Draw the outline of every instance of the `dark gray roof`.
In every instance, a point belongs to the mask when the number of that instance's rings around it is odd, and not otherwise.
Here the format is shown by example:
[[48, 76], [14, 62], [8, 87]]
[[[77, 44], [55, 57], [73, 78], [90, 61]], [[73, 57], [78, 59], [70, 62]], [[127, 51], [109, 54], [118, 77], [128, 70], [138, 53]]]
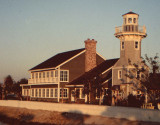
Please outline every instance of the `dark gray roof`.
[[43, 69], [48, 68], [52, 68], [57, 66], [71, 58], [84, 50], [86, 49], [84, 48], [80, 49], [64, 52], [62, 53], [60, 53], [52, 57], [36, 66], [30, 69], [31, 70]]
[[122, 15], [123, 16], [127, 14], [135, 14], [139, 16], [139, 14], [135, 13], [131, 11]]

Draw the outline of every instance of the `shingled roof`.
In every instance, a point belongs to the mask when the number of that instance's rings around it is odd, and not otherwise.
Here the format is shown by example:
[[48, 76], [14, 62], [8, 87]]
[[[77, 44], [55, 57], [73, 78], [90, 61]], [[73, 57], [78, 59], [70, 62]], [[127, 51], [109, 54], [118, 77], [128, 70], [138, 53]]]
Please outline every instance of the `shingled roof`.
[[84, 48], [80, 49], [64, 52], [62, 53], [60, 53], [52, 57], [36, 66], [30, 69], [30, 70], [34, 70], [48, 68], [53, 68], [61, 64], [74, 56], [78, 54], [84, 50], [86, 49]]
[[[91, 79], [98, 75], [99, 74], [103, 73], [104, 72], [113, 66], [118, 60], [119, 59], [109, 59], [111, 60], [107, 60], [103, 62], [91, 70], [85, 73], [76, 79], [67, 84], [67, 86], [71, 85], [75, 86], [73, 85], [82, 85], [84, 83], [85, 79]], [[108, 79], [112, 77], [112, 70], [111, 70], [109, 71], [108, 71], [106, 75], [102, 80], [102, 81], [106, 81]]]

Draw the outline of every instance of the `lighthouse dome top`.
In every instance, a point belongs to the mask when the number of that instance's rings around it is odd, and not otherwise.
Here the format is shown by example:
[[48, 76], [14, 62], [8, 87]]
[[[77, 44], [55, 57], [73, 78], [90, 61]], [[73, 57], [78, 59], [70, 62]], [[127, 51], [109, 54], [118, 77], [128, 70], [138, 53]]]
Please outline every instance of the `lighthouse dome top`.
[[140, 15], [131, 11], [129, 12], [122, 15], [122, 16], [130, 14], [134, 14], [139, 16]]

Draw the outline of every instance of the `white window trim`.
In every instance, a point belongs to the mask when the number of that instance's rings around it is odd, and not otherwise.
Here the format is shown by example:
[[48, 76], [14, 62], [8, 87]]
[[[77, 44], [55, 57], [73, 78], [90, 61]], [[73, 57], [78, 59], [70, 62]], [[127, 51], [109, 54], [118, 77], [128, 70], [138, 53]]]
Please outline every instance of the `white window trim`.
[[[31, 94], [30, 94], [30, 97], [32, 97], [32, 98], [55, 98], [56, 99], [58, 98], [58, 93], [57, 93], [57, 97], [55, 96], [55, 90], [59, 88], [32, 88], [31, 91], [29, 91]], [[62, 88], [67, 90], [67, 97], [63, 97], [65, 99], [69, 98], [69, 89], [68, 88]], [[43, 89], [45, 89], [45, 97], [43, 97]], [[49, 89], [49, 97], [47, 97], [47, 89]], [[53, 89], [53, 97], [51, 97], [51, 89]], [[26, 96], [24, 95], [24, 91], [26, 91], [27, 92], [27, 89], [24, 90], [23, 88], [22, 93], [23, 93], [23, 96]], [[39, 89], [41, 89], [41, 97], [39, 96]], [[32, 96], [32, 91], [34, 91], [34, 95]], [[36, 89], [37, 89], [37, 97], [36, 97]], [[60, 89], [62, 89], [61, 87]], [[60, 98], [62, 98], [61, 96]], [[58, 91], [57, 92], [58, 92]], [[60, 92], [60, 91], [59, 91]], [[59, 95], [60, 95], [60, 94]]]
[[61, 74], [60, 76], [59, 80], [60, 78], [60, 82], [69, 82], [69, 70], [60, 70], [60, 72], [63, 71], [67, 71], [67, 81], [61, 81]]
[[[67, 91], [67, 97], [63, 97], [64, 98], [68, 98], [69, 96], [68, 97], [69, 93], [68, 88], [60, 88], [60, 90], [62, 89], [66, 89]], [[61, 95], [59, 93], [59, 95], [59, 96]], [[61, 97], [59, 97], [59, 98], [63, 98]], [[59, 91], [59, 92], [60, 92], [61, 91]], [[57, 95], [57, 96], [58, 96], [58, 95]]]

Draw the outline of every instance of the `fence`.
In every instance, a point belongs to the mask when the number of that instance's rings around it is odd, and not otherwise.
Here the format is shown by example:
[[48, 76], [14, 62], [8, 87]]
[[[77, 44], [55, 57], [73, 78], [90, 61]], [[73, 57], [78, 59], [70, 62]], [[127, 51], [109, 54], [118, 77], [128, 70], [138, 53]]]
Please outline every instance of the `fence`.
[[71, 112], [75, 113], [91, 115], [95, 115], [109, 117], [119, 118], [123, 118], [134, 121], [136, 120], [141, 121], [145, 121], [160, 122], [160, 111], [158, 110], [141, 109], [137, 108], [120, 107], [108, 106], [91, 105], [85, 104], [67, 104], [57, 103], [39, 102], [29, 101], [5, 100], [0, 100], [0, 106], [6, 106], [23, 108], [32, 109], [39, 110], [37, 109], [45, 110], [63, 112]]

